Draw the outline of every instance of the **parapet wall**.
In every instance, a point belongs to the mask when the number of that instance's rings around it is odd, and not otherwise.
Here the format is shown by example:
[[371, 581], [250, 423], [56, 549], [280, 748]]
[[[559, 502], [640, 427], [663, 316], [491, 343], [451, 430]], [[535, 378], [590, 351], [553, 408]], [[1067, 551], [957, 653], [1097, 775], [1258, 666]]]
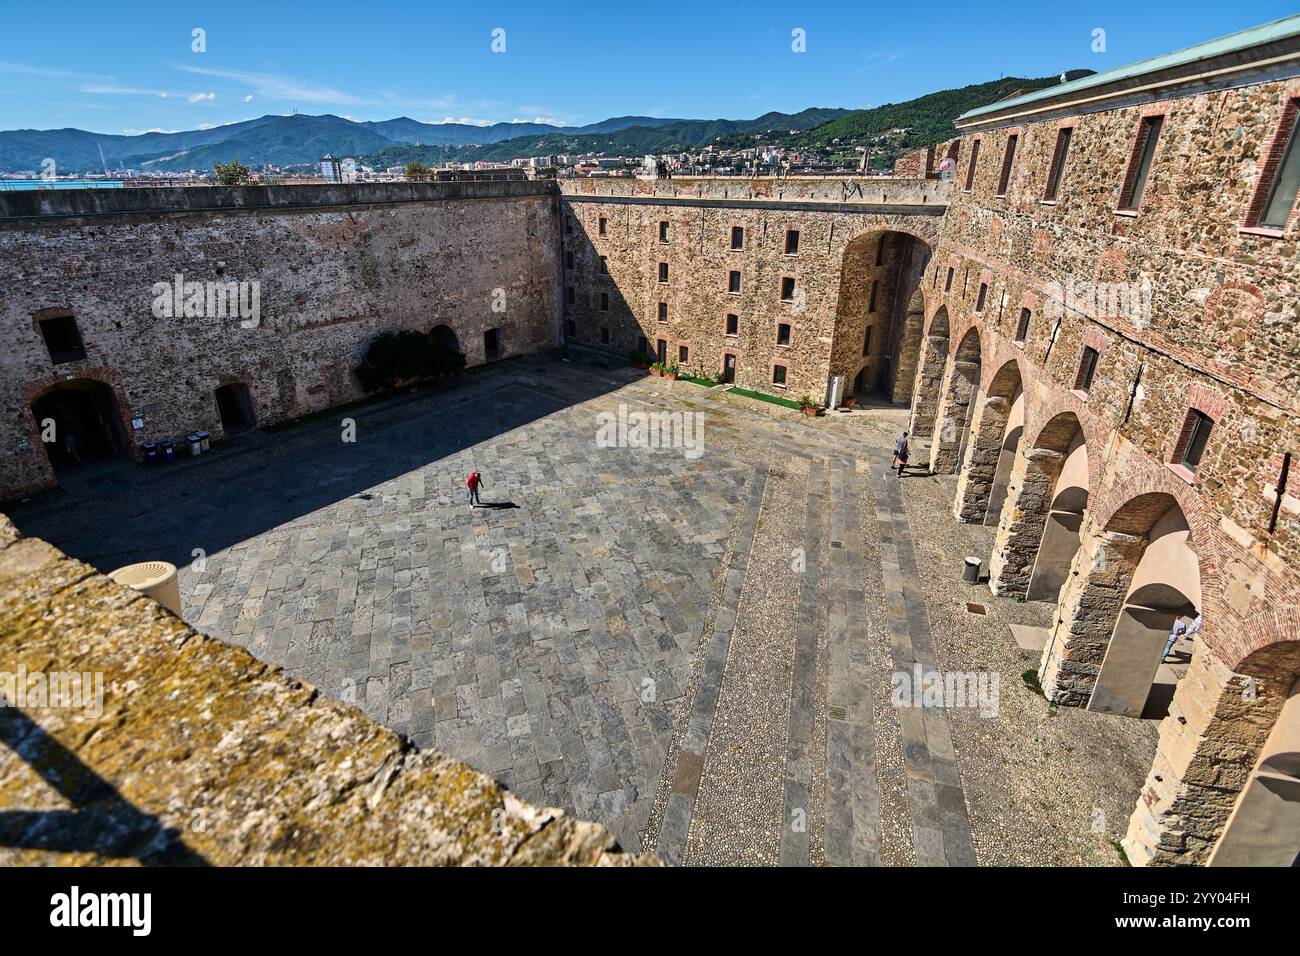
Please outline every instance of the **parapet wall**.
[[[519, 801], [493, 779], [435, 751], [421, 751], [345, 704], [337, 703], [238, 648], [196, 632], [150, 599], [107, 578], [38, 539], [22, 539], [0, 515], [0, 673], [27, 676], [26, 706], [0, 708], [0, 865], [96, 865], [127, 862], [180, 865], [656, 865], [655, 858], [624, 855], [604, 827]], [[79, 707], [44, 707], [33, 695], [46, 678], [71, 673], [102, 676], [102, 700]]]
[[621, 178], [581, 178], [560, 180], [560, 190], [566, 196], [595, 196], [613, 199], [712, 200], [739, 203], [750, 201], [794, 203], [798, 202], [933, 206], [942, 208], [948, 201], [949, 183], [923, 179], [851, 176], [833, 177], [748, 178], [742, 177], [680, 177], [652, 180]]

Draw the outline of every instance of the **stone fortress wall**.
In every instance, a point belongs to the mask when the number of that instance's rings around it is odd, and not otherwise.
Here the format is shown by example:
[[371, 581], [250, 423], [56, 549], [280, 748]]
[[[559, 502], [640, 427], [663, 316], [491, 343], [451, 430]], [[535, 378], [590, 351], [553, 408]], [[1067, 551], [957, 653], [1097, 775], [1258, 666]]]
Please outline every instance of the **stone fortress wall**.
[[[111, 389], [121, 449], [137, 455], [140, 443], [205, 430], [215, 437], [224, 435], [215, 390], [231, 382], [245, 385], [257, 425], [274, 424], [361, 397], [353, 370], [378, 331], [449, 326], [471, 365], [486, 362], [484, 331], [498, 328], [498, 358], [556, 345], [556, 206], [552, 187], [543, 182], [26, 191], [0, 193], [0, 315], [8, 346], [0, 360], [0, 500], [50, 487], [56, 480], [41, 444], [32, 402], [67, 383], [101, 383]], [[174, 284], [177, 273], [187, 282], [258, 282], [259, 320], [255, 327], [228, 308], [195, 316], [154, 314], [155, 283]], [[41, 318], [72, 316], [84, 345], [84, 358], [56, 363], [38, 327]]]
[[[954, 140], [902, 161], [899, 178], [588, 180], [506, 185], [512, 194], [330, 198], [330, 208], [40, 214], [0, 217], [0, 242], [19, 264], [6, 278], [3, 319], [20, 333], [18, 348], [1, 359], [5, 490], [49, 484], [37, 442], [8, 454], [33, 428], [31, 400], [64, 377], [31, 327], [42, 309], [86, 316], [86, 365], [69, 373], [101, 378], [117, 391], [122, 408], [145, 412], [145, 429], [213, 429], [212, 389], [227, 376], [249, 381], [260, 421], [287, 418], [355, 397], [347, 371], [374, 330], [451, 324], [474, 364], [492, 288], [507, 289], [506, 354], [564, 342], [604, 351], [620, 363], [643, 346], [697, 374], [719, 375], [731, 360], [737, 386], [824, 401], [831, 376], [843, 376], [845, 397], [911, 404], [915, 449], [929, 442], [931, 470], [957, 476], [954, 515], [997, 527], [988, 583], [995, 592], [1055, 606], [1038, 673], [1045, 694], [1057, 703], [1135, 719], [1162, 707], [1159, 750], [1123, 843], [1133, 863], [1286, 862], [1300, 829], [1295, 729], [1300, 707], [1300, 475], [1292, 461], [1300, 447], [1297, 210], [1282, 227], [1261, 224], [1259, 213], [1300, 113], [1300, 17], [1191, 51], [1010, 100], [962, 117]], [[268, 269], [263, 341], [256, 351], [230, 347], [245, 330], [213, 328], [139, 338], [147, 307], [139, 290], [175, 271], [210, 273], [216, 260], [233, 276]], [[1155, 702], [1158, 654], [1174, 621], [1200, 615], [1201, 627], [1168, 701]], [[933, 179], [939, 156], [955, 160], [955, 180]]]

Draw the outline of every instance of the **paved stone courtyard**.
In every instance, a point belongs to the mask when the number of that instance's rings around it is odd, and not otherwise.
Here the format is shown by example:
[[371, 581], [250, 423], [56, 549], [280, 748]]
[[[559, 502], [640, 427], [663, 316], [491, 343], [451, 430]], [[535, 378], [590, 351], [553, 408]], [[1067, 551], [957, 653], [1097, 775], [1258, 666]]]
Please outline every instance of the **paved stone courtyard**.
[[[1155, 747], [1155, 724], [1051, 707], [1019, 680], [1037, 661], [1012, 641], [1008, 623], [1045, 624], [1051, 608], [1003, 601], [959, 581], [963, 554], [987, 555], [993, 529], [957, 524], [950, 511], [954, 479], [890, 474], [889, 447], [906, 414], [890, 408], [813, 421], [781, 408], [678, 383], [540, 357], [490, 366], [445, 392], [423, 392], [266, 433], [252, 433], [198, 460], [148, 472], [130, 464], [68, 476], [62, 492], [14, 508], [17, 525], [106, 570], [150, 557], [178, 563], [186, 620], [360, 707], [378, 721], [499, 777], [524, 797], [609, 824], [624, 845], [686, 864], [832, 865], [1118, 864], [1112, 842], [1122, 833]], [[995, 674], [1000, 681], [997, 715], [988, 718], [971, 709], [899, 708], [890, 703], [891, 677], [915, 666]], [[704, 412], [705, 451], [599, 447], [597, 415], [628, 410]], [[462, 480], [473, 468], [485, 475], [484, 508], [469, 509]], [[355, 421], [355, 442], [344, 441], [343, 418]]]

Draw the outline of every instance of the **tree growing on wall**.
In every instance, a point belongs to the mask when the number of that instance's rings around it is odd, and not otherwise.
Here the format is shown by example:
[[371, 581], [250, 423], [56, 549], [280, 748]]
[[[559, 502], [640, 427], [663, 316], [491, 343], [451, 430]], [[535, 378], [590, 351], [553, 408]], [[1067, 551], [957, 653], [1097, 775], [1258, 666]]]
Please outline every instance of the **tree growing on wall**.
[[366, 392], [380, 392], [389, 391], [401, 386], [431, 380], [461, 371], [465, 365], [464, 355], [450, 348], [438, 344], [429, 336], [418, 331], [381, 332], [369, 343], [366, 353], [355, 373]]
[[234, 158], [228, 163], [214, 163], [215, 178], [219, 185], [228, 186], [245, 185], [251, 182], [251, 171], [248, 166], [241, 163], [238, 158]]
[[433, 171], [431, 167], [421, 162], [413, 161], [406, 164], [404, 170], [405, 177], [409, 179], [420, 179], [430, 177]]

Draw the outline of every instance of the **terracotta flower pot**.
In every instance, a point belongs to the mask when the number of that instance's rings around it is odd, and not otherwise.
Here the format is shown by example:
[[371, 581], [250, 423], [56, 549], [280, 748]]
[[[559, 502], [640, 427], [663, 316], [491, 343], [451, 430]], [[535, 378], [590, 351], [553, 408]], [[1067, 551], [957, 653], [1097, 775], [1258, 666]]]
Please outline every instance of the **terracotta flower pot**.
[[819, 413], [819, 409], [814, 406], [806, 406], [801, 408], [802, 413], [809, 416], [816, 417]]
[[664, 372], [663, 375], [664, 378], [674, 381], [678, 379], [678, 375], [675, 373], [670, 373]]

